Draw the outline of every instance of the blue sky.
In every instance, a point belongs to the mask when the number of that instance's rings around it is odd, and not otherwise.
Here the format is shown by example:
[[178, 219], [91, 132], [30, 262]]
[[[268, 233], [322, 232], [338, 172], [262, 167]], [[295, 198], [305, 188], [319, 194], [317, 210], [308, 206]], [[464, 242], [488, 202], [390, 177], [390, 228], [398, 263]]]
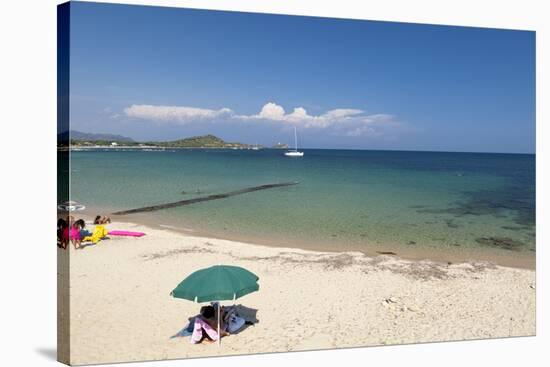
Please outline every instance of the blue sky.
[[269, 145], [293, 142], [293, 127], [297, 127], [301, 147], [362, 149], [423, 150], [535, 153], [535, 32], [272, 15], [73, 2], [71, 8], [71, 128], [79, 131], [122, 134], [138, 140], [173, 140], [194, 135], [212, 133], [226, 140]]

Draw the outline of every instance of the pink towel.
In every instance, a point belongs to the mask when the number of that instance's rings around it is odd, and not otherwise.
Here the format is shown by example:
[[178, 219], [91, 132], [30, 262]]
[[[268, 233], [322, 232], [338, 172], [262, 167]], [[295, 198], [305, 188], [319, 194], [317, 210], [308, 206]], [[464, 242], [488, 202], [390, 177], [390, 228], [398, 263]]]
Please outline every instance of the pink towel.
[[203, 331], [214, 341], [218, 340], [218, 335], [217, 330], [213, 329], [208, 323], [199, 317], [195, 318], [193, 334], [191, 336], [191, 343], [194, 344], [198, 343], [202, 340], [203, 336]]

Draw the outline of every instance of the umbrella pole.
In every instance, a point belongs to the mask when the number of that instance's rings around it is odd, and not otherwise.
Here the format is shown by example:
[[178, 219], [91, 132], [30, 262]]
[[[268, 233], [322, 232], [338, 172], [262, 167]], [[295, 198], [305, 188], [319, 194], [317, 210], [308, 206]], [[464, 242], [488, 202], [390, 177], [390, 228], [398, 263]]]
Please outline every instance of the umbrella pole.
[[221, 335], [220, 324], [220, 320], [221, 310], [220, 301], [218, 301], [218, 347], [220, 347], [221, 343]]

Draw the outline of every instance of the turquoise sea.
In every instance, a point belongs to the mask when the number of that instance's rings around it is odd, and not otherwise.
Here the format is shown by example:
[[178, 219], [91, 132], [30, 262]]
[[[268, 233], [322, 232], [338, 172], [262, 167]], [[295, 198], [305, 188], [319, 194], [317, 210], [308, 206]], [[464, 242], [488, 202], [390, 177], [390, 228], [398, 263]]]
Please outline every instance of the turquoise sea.
[[270, 183], [298, 181], [298, 185], [250, 193], [223, 199], [147, 213], [116, 217], [121, 221], [140, 221], [222, 238], [246, 240], [273, 245], [301, 247], [328, 250], [390, 251], [411, 253], [441, 250], [468, 253], [477, 250], [508, 256], [535, 256], [535, 155], [388, 151], [329, 150], [306, 149], [304, 158], [290, 158], [283, 156], [283, 151], [274, 149], [252, 150], [187, 149], [170, 151], [71, 151], [71, 199], [85, 204], [90, 215], [177, 201]]

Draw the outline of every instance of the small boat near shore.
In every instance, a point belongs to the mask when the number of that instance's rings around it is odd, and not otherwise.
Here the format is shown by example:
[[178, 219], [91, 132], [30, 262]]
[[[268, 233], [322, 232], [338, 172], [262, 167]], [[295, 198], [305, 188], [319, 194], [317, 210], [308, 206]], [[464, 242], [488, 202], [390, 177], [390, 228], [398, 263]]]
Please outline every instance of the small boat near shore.
[[304, 156], [304, 152], [301, 152], [297, 150], [297, 134], [296, 127], [294, 127], [295, 142], [295, 146], [294, 150], [290, 150], [284, 153], [285, 156], [290, 157], [302, 157]]

